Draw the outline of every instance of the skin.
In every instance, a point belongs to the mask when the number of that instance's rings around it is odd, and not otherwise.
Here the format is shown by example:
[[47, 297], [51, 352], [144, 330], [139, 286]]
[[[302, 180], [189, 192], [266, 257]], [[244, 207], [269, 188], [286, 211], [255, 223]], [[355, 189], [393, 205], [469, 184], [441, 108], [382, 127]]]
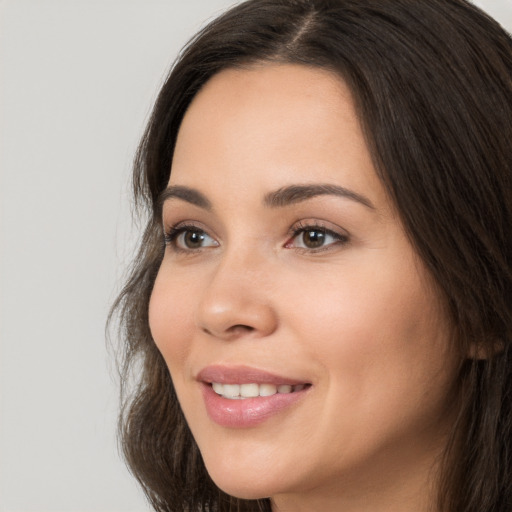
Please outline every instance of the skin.
[[[295, 65], [264, 64], [241, 70], [225, 70], [214, 76], [194, 99], [180, 127], [169, 184], [194, 188], [211, 202], [211, 210], [174, 196], [164, 202], [163, 229], [193, 225], [204, 233], [204, 243], [197, 248], [186, 247], [186, 230], [168, 244], [150, 301], [150, 326], [156, 343], [168, 365], [182, 407], [212, 479], [227, 493], [244, 498], [271, 497], [275, 511], [427, 511], [435, 482], [436, 462], [447, 440], [457, 364], [451, 327], [441, 300], [421, 261], [417, 258], [372, 163], [348, 88], [337, 76], [327, 71]], [[225, 428], [208, 418], [197, 374], [205, 365], [246, 365], [313, 384], [298, 403], [252, 428]], [[333, 184], [365, 197], [371, 206], [349, 197], [323, 194], [289, 204], [269, 206], [264, 201], [266, 195], [289, 185]], [[318, 250], [310, 247], [307, 236], [297, 231], [306, 226], [333, 231]]]

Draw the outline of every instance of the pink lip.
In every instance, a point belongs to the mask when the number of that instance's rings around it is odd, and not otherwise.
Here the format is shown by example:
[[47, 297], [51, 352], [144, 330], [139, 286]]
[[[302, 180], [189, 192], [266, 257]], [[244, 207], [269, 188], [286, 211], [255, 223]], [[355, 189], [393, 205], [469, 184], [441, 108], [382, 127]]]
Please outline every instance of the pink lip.
[[306, 384], [306, 381], [276, 375], [265, 371], [250, 367], [244, 366], [231, 366], [213, 365], [205, 368], [200, 371], [196, 378], [199, 381], [210, 383], [215, 382], [224, 384], [263, 383], [267, 383], [277, 385], [285, 384], [289, 385]]
[[220, 366], [210, 366], [203, 369], [197, 376], [197, 380], [202, 382], [202, 391], [207, 413], [211, 420], [224, 427], [233, 428], [246, 428], [255, 426], [282, 412], [304, 398], [310, 388], [310, 385], [300, 391], [289, 393], [279, 393], [266, 397], [260, 397], [241, 399], [227, 399], [219, 395], [212, 390], [211, 381], [226, 384], [259, 383], [257, 384], [268, 383], [276, 385], [284, 384], [293, 385], [307, 383], [303, 381], [279, 376], [260, 370], [243, 366], [230, 367]]

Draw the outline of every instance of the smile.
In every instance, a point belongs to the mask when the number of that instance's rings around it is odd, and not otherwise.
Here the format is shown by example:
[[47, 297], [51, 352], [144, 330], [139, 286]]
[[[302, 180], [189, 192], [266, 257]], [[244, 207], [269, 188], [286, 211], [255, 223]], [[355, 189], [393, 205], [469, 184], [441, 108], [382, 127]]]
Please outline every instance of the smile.
[[253, 367], [240, 366], [211, 365], [202, 369], [195, 378], [201, 385], [203, 399], [207, 415], [213, 422], [223, 427], [232, 428], [248, 428], [255, 427], [298, 406], [310, 393], [313, 384], [306, 379], [279, 375]]
[[227, 399], [243, 399], [261, 397], [268, 397], [277, 394], [287, 394], [297, 392], [303, 390], [306, 385], [302, 384], [293, 385], [285, 384], [277, 385], [269, 383], [265, 383], [259, 384], [255, 383], [237, 384], [224, 384], [217, 382], [212, 382], [212, 387], [215, 393]]

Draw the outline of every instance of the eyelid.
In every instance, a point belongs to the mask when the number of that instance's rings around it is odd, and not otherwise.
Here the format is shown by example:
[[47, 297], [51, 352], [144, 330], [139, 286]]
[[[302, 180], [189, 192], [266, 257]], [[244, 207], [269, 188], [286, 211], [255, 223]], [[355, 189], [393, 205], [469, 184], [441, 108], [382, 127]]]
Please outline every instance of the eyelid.
[[173, 233], [178, 231], [187, 229], [199, 231], [203, 231], [213, 238], [217, 238], [215, 234], [211, 234], [211, 229], [198, 220], [187, 219], [179, 220], [167, 220], [164, 218], [162, 222], [162, 227], [164, 234]]
[[[195, 254], [201, 251], [212, 247], [216, 247], [220, 245], [216, 236], [209, 233], [209, 230], [196, 221], [180, 221], [167, 227], [164, 223], [164, 242], [166, 247], [171, 247], [174, 252], [189, 254]], [[215, 242], [215, 244], [213, 244], [196, 248], [185, 248], [179, 247], [176, 241], [178, 237], [188, 231], [193, 231], [203, 233], [209, 238]]]
[[[326, 251], [338, 246], [347, 244], [350, 240], [350, 236], [348, 232], [338, 226], [330, 227], [333, 224], [315, 219], [303, 219], [292, 226], [288, 233], [288, 238], [284, 246], [284, 247], [301, 251], [308, 253], [316, 253]], [[309, 231], [321, 231], [335, 239], [335, 242], [332, 242], [324, 246], [317, 248], [297, 247], [292, 245], [292, 242], [303, 233]]]
[[[350, 235], [346, 230], [329, 222], [316, 219], [302, 219], [292, 225], [288, 231], [287, 238], [283, 247], [311, 254], [327, 251], [346, 244], [350, 241]], [[201, 222], [188, 220], [184, 220], [173, 223], [164, 224], [164, 238], [165, 246], [170, 247], [173, 252], [189, 254], [196, 254], [207, 249], [218, 247], [220, 244], [216, 235], [211, 233]], [[301, 247], [294, 244], [294, 240], [303, 233], [309, 231], [320, 231], [334, 240], [319, 247]], [[202, 233], [215, 243], [197, 247], [180, 247], [176, 241], [178, 237], [188, 231], [193, 232], [193, 231]]]

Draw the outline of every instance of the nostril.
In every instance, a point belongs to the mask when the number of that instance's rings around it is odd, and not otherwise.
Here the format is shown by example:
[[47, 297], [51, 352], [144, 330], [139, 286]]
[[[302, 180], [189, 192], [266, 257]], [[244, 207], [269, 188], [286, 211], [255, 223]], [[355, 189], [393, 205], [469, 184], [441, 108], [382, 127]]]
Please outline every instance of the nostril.
[[202, 327], [202, 331], [206, 334], [209, 335], [213, 335], [213, 333], [208, 329], [204, 327]]
[[211, 336], [220, 337], [226, 337], [231, 339], [254, 331], [255, 328], [247, 325], [239, 324], [231, 326], [222, 332], [217, 332], [206, 327], [202, 328], [203, 332]]
[[245, 333], [254, 331], [254, 327], [253, 327], [246, 325], [240, 324], [236, 324], [238, 325], [231, 326], [228, 330], [227, 328], [227, 332], [234, 334], [243, 334]]

